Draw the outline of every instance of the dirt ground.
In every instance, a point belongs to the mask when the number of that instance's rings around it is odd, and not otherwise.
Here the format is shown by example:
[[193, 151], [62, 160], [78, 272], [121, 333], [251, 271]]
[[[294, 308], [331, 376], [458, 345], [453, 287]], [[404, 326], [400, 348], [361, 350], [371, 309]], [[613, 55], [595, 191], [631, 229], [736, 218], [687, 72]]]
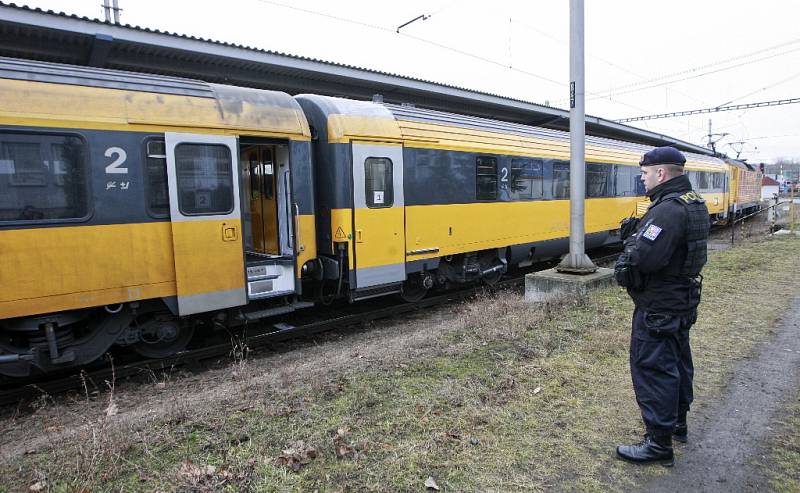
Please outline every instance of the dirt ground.
[[641, 491], [658, 492], [690, 491], [697, 492], [743, 492], [770, 491], [770, 461], [768, 447], [771, 435], [776, 432], [774, 424], [785, 408], [795, 399], [800, 388], [800, 300], [796, 299], [775, 330], [775, 335], [758, 349], [754, 358], [740, 363], [723, 399], [698, 413], [689, 413], [690, 440], [687, 445], [676, 444], [677, 452], [676, 466], [667, 474], [643, 486]]
[[[484, 347], [503, 333], [480, 334], [480, 341], [460, 336], [471, 318], [493, 316], [471, 312], [483, 309], [509, 311], [522, 310], [521, 306], [498, 303], [476, 303], [477, 310], [465, 304], [428, 310], [400, 320], [382, 321], [363, 330], [327, 334], [311, 341], [290, 343], [288, 351], [277, 350], [262, 358], [258, 356], [197, 375], [178, 373], [152, 374], [151, 384], [116, 382], [112, 392], [76, 394], [66, 398], [41, 398], [34, 411], [5, 410], [0, 418], [0, 464], [24, 464], [27, 459], [45, 456], [50, 462], [70, 461], [71, 448], [61, 453], [55, 444], [65, 442], [78, 449], [81, 466], [74, 470], [102, 470], [108, 467], [108, 456], [119, 454], [123, 461], [128, 460], [120, 446], [145, 447], [146, 454], [163, 454], [166, 460], [176, 460], [164, 450], [176, 446], [189, 448], [196, 431], [209, 424], [208, 434], [223, 437], [241, 430], [211, 428], [221, 414], [237, 415], [275, 406], [292, 429], [285, 436], [308, 438], [304, 427], [315, 422], [294, 419], [312, 412], [314, 402], [330, 400], [318, 395], [339, 395], [361, 375], [385, 373], [400, 380], [408, 373], [424, 375], [432, 370], [423, 364], [418, 370], [413, 362], [456, 360], [466, 346]], [[677, 446], [676, 466], [670, 470], [654, 467], [619, 466], [609, 457], [610, 463], [598, 467], [611, 476], [641, 474], [634, 483], [645, 482], [640, 491], [769, 491], [770, 439], [777, 432], [776, 421], [800, 387], [800, 300], [796, 299], [774, 328], [748, 359], [739, 362], [723, 393], [715, 401], [703, 404], [690, 414], [690, 443]], [[553, 403], [553, 410], [574, 407], [584, 414], [586, 409], [578, 398], [568, 392]], [[737, 244], [762, 241], [763, 222], [737, 235]], [[574, 360], [570, 339], [553, 339], [553, 355], [565, 348], [564, 360]], [[588, 452], [589, 459], [601, 465], [614, 446], [603, 442], [599, 453]], [[489, 438], [482, 437], [479, 446], [462, 439], [465, 455], [481, 451]], [[549, 374], [544, 359], [524, 360], [534, 372]], [[494, 351], [490, 356], [500, 362], [508, 358], [509, 375], [521, 362]], [[520, 374], [514, 373], [507, 393], [526, 388]], [[617, 352], [599, 352], [598, 343], [586, 345], [595, 348], [585, 356], [614, 358]], [[192, 424], [185, 442], [173, 442], [175, 430]], [[610, 347], [624, 346], [624, 331], [605, 341]], [[438, 407], [422, 419], [444, 419], [451, 410], [444, 406], [444, 417]], [[634, 413], [630, 394], [621, 396], [627, 411], [614, 411], [621, 414]], [[551, 374], [561, 380], [561, 388], [571, 391], [557, 364]], [[35, 475], [21, 474], [31, 487], [41, 483]], [[560, 488], [557, 483], [543, 482], [537, 492]], [[527, 486], [510, 483], [506, 491], [530, 491]], [[132, 491], [148, 491], [153, 488], [143, 479]], [[455, 366], [446, 380], [456, 385], [459, 369]], [[738, 274], [744, 266], [739, 261], [725, 268]], [[353, 464], [337, 460], [333, 471]], [[87, 476], [69, 484], [97, 481]], [[586, 435], [574, 444], [586, 449]], [[494, 411], [501, 412], [507, 408], [500, 401]], [[549, 386], [539, 396], [557, 392]], [[6, 489], [0, 476], [0, 492], [18, 490]], [[568, 490], [579, 491], [582, 483], [576, 483]], [[714, 238], [723, 246], [726, 237]], [[406, 406], [413, 413], [421, 406]], [[589, 368], [591, 360], [579, 364]], [[558, 334], [572, 333], [559, 328]], [[490, 469], [477, 463], [477, 469]], [[255, 435], [247, 441], [258, 442]], [[477, 386], [478, 380], [466, 380]]]

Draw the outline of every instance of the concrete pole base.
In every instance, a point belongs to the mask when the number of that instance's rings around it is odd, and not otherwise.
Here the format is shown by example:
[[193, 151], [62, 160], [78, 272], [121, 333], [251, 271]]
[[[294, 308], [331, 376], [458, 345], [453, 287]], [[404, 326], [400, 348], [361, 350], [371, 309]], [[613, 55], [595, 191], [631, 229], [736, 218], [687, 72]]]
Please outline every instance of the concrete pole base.
[[598, 270], [598, 268], [585, 253], [567, 253], [556, 268], [558, 272], [583, 275], [592, 273]]
[[587, 295], [591, 290], [611, 285], [613, 284], [613, 269], [595, 267], [596, 271], [590, 274], [580, 275], [558, 272], [557, 268], [525, 275], [525, 301], [532, 302], [538, 302], [547, 301], [561, 295], [581, 297]]

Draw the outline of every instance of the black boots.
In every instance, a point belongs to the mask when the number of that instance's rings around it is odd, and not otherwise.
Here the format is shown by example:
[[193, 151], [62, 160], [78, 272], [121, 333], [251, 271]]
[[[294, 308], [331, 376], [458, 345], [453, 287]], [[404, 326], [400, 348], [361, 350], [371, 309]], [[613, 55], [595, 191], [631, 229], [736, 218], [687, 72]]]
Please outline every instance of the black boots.
[[618, 457], [624, 460], [637, 463], [658, 463], [663, 466], [670, 467], [674, 465], [674, 458], [672, 444], [672, 431], [649, 432], [644, 436], [644, 440], [638, 444], [618, 446], [616, 450]]
[[672, 439], [685, 444], [688, 440], [688, 430], [686, 416], [686, 411], [678, 414], [678, 420], [672, 434]]

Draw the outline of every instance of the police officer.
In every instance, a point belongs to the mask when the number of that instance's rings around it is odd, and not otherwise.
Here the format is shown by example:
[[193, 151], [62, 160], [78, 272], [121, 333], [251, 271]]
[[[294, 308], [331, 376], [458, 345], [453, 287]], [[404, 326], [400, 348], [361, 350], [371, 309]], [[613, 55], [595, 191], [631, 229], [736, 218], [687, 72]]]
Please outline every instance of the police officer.
[[647, 432], [639, 444], [618, 446], [616, 450], [619, 458], [638, 463], [659, 463], [665, 466], [673, 466], [673, 438], [684, 443], [688, 436], [686, 414], [693, 399], [692, 381], [694, 372], [689, 341], [689, 330], [696, 320], [702, 279], [700, 272], [706, 261], [706, 243], [710, 226], [708, 210], [702, 197], [693, 191], [689, 179], [684, 173], [685, 156], [674, 147], [658, 147], [644, 154], [640, 162], [642, 182], [652, 203], [629, 237], [624, 239], [624, 250], [615, 267], [615, 276], [618, 283], [626, 288], [634, 303], [630, 352], [630, 368], [635, 394]]

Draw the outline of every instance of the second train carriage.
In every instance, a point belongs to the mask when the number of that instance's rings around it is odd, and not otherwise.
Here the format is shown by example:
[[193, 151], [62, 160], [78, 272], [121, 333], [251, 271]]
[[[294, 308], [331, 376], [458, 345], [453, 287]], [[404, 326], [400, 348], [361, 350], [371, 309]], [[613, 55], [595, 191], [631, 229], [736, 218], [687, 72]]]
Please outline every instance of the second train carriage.
[[[353, 300], [398, 291], [414, 299], [436, 284], [459, 283], [481, 279], [492, 282], [511, 264], [522, 265], [539, 258], [558, 256], [568, 250], [569, 222], [569, 136], [564, 132], [409, 107], [312, 95], [297, 96], [312, 126], [317, 202], [318, 247], [326, 278], [339, 280], [336, 287], [346, 286]], [[619, 222], [637, 211], [642, 214], [648, 205], [639, 176], [638, 160], [649, 147], [612, 140], [588, 137], [586, 149], [586, 246], [591, 248], [618, 241]], [[686, 169], [697, 181], [713, 216], [724, 217], [727, 209], [725, 165], [720, 159], [688, 153]]]
[[[523, 265], [567, 252], [569, 229], [569, 141], [563, 132], [395, 105], [231, 87], [179, 79], [0, 58], [0, 265], [0, 374], [16, 376], [86, 364], [103, 354], [113, 344], [128, 346], [148, 356], [164, 356], [184, 347], [198, 321], [231, 326], [341, 296], [354, 300], [399, 292], [407, 299], [419, 299], [432, 286], [475, 281], [495, 282], [510, 265]], [[605, 139], [587, 138], [586, 247], [618, 242], [619, 221], [648, 207], [639, 178], [638, 159], [649, 147]], [[725, 164], [720, 159], [689, 154], [686, 168], [716, 217], [726, 216], [729, 205]]]

